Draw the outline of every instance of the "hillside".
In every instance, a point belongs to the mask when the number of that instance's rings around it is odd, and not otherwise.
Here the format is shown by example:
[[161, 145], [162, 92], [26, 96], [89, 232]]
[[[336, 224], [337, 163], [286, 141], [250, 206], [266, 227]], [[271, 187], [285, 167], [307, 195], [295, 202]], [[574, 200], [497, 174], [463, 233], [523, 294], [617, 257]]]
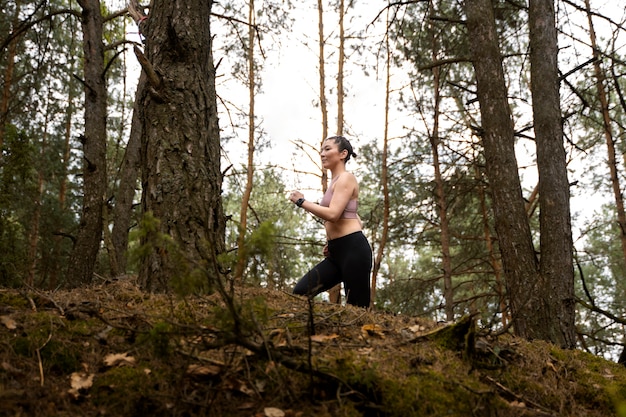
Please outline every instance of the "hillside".
[[130, 281], [120, 280], [73, 291], [43, 292], [0, 289], [0, 416], [8, 416], [362, 416], [626, 416], [626, 368], [580, 351], [563, 351], [540, 341], [531, 343], [508, 336], [492, 339], [474, 333], [471, 318], [449, 325], [321, 303], [310, 304], [303, 298], [264, 289], [242, 289], [235, 292], [235, 308], [231, 310], [219, 295], [181, 299], [141, 293]]

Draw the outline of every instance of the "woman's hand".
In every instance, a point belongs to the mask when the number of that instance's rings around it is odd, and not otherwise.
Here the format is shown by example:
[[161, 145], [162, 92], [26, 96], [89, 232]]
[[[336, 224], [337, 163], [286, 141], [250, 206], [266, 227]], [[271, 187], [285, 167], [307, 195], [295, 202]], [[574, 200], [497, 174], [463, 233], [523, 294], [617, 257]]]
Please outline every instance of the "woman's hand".
[[292, 191], [289, 196], [289, 200], [293, 203], [295, 204], [300, 198], [304, 198], [304, 195], [299, 191]]

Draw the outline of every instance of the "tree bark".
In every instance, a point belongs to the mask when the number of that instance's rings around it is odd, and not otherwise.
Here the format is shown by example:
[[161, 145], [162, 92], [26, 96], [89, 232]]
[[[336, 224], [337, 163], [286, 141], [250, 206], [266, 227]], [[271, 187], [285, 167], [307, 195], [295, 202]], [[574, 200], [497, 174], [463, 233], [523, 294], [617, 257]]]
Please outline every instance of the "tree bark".
[[174, 246], [154, 246], [141, 261], [139, 281], [144, 289], [157, 292], [169, 291], [173, 279], [186, 279], [196, 271], [206, 272], [209, 287], [220, 278], [218, 257], [225, 249], [225, 222], [221, 199], [222, 175], [220, 171], [220, 147], [215, 85], [215, 72], [211, 48], [210, 17], [212, 1], [194, 0], [152, 0], [147, 21], [143, 25], [147, 63], [157, 77], [140, 94], [140, 119], [142, 123], [142, 207], [144, 216], [151, 214], [157, 221], [158, 241], [172, 241]]
[[139, 92], [145, 90], [146, 78], [142, 71], [139, 78], [133, 111], [130, 134], [120, 169], [120, 176], [119, 185], [115, 197], [115, 204], [113, 210], [113, 219], [114, 223], [111, 234], [111, 238], [114, 249], [113, 255], [116, 259], [116, 264], [119, 271], [112, 271], [114, 275], [126, 274], [128, 241], [128, 235], [131, 227], [134, 199], [136, 194], [138, 181], [140, 173], [140, 155], [142, 131], [141, 121], [139, 119]]
[[551, 342], [565, 348], [574, 348], [576, 344], [573, 254], [573, 244], [571, 226], [569, 182], [567, 175], [566, 153], [563, 144], [563, 134], [561, 116], [559, 88], [557, 35], [555, 17], [554, 0], [529, 0], [529, 11], [531, 84], [534, 126], [537, 150], [537, 162], [539, 177], [540, 235], [540, 272], [542, 288], [539, 288], [543, 306], [529, 311], [527, 322], [529, 336]]
[[465, 5], [467, 20], [467, 26], [472, 60], [475, 70], [482, 125], [481, 133], [485, 156], [486, 172], [489, 181], [493, 204], [495, 228], [503, 264], [513, 327], [516, 334], [525, 338], [529, 333], [526, 315], [535, 307], [539, 278], [538, 263], [535, 254], [522, 194], [514, 145], [514, 134], [495, 22], [491, 0], [466, 0]]
[[73, 251], [68, 266], [68, 277], [70, 287], [91, 283], [101, 239], [103, 223], [102, 216], [107, 183], [106, 164], [106, 100], [107, 96], [104, 69], [103, 21], [99, 0], [78, 0], [82, 10], [83, 45], [84, 55], [84, 80], [85, 102], [84, 108], [85, 130], [82, 140], [83, 148], [83, 204], [80, 223]]

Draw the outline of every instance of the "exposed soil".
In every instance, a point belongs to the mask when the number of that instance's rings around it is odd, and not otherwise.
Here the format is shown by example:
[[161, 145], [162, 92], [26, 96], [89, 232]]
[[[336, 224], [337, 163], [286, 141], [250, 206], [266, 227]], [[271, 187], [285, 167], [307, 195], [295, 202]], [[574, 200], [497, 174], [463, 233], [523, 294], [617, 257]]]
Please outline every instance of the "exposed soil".
[[131, 280], [116, 280], [88, 288], [54, 292], [24, 291], [0, 289], [0, 416], [384, 416], [626, 416], [626, 368], [579, 350], [565, 351], [542, 342], [529, 342], [509, 336], [494, 339], [481, 336], [470, 317], [448, 325], [320, 302], [309, 303], [306, 299], [267, 289], [237, 289], [232, 300], [215, 294], [207, 297], [178, 297], [142, 293]]

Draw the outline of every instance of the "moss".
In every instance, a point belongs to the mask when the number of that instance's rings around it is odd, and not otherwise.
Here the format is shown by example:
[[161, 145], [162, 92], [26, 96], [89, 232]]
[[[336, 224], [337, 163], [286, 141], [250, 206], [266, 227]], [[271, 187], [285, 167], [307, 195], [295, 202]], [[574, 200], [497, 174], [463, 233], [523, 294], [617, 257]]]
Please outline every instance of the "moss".
[[71, 334], [79, 336], [90, 336], [95, 333], [102, 326], [101, 322], [97, 321], [76, 320], [66, 321], [66, 331]]
[[50, 340], [40, 351], [41, 358], [44, 365], [49, 371], [60, 375], [69, 374], [80, 369], [80, 363], [81, 363], [79, 350], [73, 348], [73, 346], [68, 346], [54, 340]]
[[146, 333], [142, 333], [137, 339], [137, 344], [147, 344], [152, 347], [152, 352], [159, 358], [166, 358], [170, 355], [171, 351], [170, 339], [172, 334], [172, 328], [170, 324], [165, 322], [158, 322]]
[[[418, 374], [414, 372], [399, 378], [397, 372], [389, 372], [376, 365], [372, 366], [371, 362], [350, 352], [338, 359], [332, 368], [337, 374], [338, 378], [347, 385], [343, 389], [353, 393], [349, 397], [354, 407], [364, 416], [378, 416], [401, 417], [416, 415], [431, 415], [435, 416], [452, 415], [480, 415], [481, 410], [487, 412], [494, 409], [508, 409], [508, 405], [498, 397], [470, 378], [457, 381], [448, 375], [428, 368]], [[388, 360], [382, 359], [377, 363], [392, 363], [391, 356]], [[460, 378], [465, 378], [468, 374], [462, 373]], [[476, 395], [477, 392], [484, 392], [484, 395]]]
[[16, 292], [10, 292], [0, 291], [0, 305], [3, 305], [7, 307], [12, 307], [17, 309], [21, 309], [29, 307], [29, 304], [26, 298], [22, 296]]
[[45, 370], [60, 375], [68, 374], [78, 370], [81, 362], [80, 354], [80, 350], [76, 349], [71, 345], [67, 345], [55, 340], [50, 340], [45, 343], [41, 343], [37, 340], [29, 337], [20, 337], [13, 339], [12, 346], [13, 350], [16, 354], [24, 357], [33, 358], [37, 356], [37, 350]]
[[31, 357], [34, 351], [31, 347], [31, 340], [27, 337], [17, 337], [12, 340], [11, 346], [13, 350], [17, 355], [25, 357]]
[[155, 373], [146, 372], [145, 368], [140, 366], [135, 367], [123, 366], [110, 369], [96, 378], [90, 392], [93, 404], [110, 415], [130, 416], [135, 415], [164, 415], [165, 410], [162, 409], [162, 405], [158, 402], [159, 394], [159, 384]]

